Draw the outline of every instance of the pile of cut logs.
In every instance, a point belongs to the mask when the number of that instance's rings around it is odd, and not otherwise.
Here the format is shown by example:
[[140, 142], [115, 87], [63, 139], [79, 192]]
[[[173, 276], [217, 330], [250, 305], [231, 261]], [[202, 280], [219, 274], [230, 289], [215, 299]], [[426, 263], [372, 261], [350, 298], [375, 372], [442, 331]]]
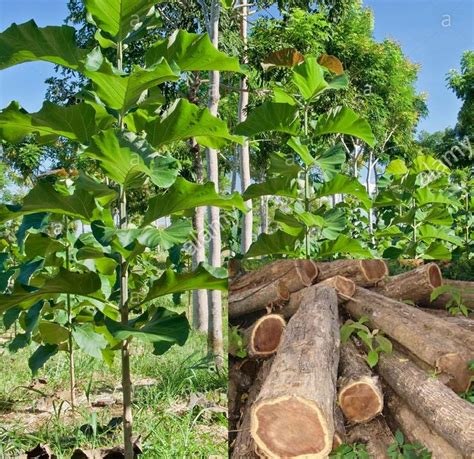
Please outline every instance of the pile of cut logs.
[[[329, 262], [317, 262], [309, 260], [278, 260], [255, 271], [232, 276], [229, 290], [229, 321], [242, 332], [246, 358], [235, 357], [235, 349], [230, 349], [229, 380], [229, 439], [232, 458], [326, 458], [340, 444], [364, 443], [370, 456], [377, 459], [386, 458], [388, 447], [395, 443], [394, 434], [398, 429], [404, 433], [407, 442], [423, 445], [437, 459], [474, 458], [474, 406], [459, 395], [469, 389], [473, 373], [469, 367], [474, 359], [474, 319], [452, 315], [444, 308], [452, 296], [448, 292], [431, 303], [430, 296], [434, 289], [444, 284], [450, 284], [461, 290], [464, 304], [474, 309], [474, 282], [444, 281], [437, 264], [430, 263], [391, 277], [383, 260], [340, 260]], [[347, 319], [356, 320], [367, 317], [365, 325], [383, 335], [392, 342], [392, 353], [380, 352], [378, 364], [372, 371], [368, 365], [363, 342], [352, 337], [342, 344], [340, 340], [340, 326]]]

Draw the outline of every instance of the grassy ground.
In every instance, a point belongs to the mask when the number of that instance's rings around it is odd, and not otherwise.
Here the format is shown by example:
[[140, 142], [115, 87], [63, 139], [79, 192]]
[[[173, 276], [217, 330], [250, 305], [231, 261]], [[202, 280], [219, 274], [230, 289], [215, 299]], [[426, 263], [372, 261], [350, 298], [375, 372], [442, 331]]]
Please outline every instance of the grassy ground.
[[[9, 354], [7, 349], [0, 347], [0, 458], [13, 458], [40, 443], [49, 445], [59, 458], [69, 458], [72, 450], [78, 446], [84, 449], [121, 444], [121, 427], [116, 428], [108, 433], [101, 432], [101, 426], [107, 425], [112, 418], [121, 416], [121, 406], [118, 402], [106, 407], [91, 407], [85, 394], [89, 395], [89, 400], [113, 399], [120, 400], [120, 378], [118, 353], [113, 369], [109, 370], [104, 364], [77, 352], [77, 376], [80, 407], [73, 417], [65, 401], [68, 397], [68, 367], [66, 354], [57, 355], [49, 361], [36, 380], [32, 380], [27, 361], [34, 347], [21, 350], [15, 354]], [[192, 332], [184, 347], [175, 346], [162, 357], [153, 356], [146, 347], [134, 341], [132, 351], [132, 367], [133, 381], [138, 384], [134, 396], [134, 432], [141, 435], [145, 458], [190, 458], [227, 457], [227, 423], [225, 409], [227, 405], [227, 373], [218, 373], [206, 357], [206, 337]]]

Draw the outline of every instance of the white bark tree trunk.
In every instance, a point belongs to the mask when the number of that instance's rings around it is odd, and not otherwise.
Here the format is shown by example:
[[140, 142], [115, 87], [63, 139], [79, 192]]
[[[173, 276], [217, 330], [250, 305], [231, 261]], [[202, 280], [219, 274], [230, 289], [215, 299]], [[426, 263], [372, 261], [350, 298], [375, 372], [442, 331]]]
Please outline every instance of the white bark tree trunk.
[[[240, 158], [241, 192], [243, 193], [250, 185], [250, 154], [249, 143], [246, 138], [244, 144], [238, 147]], [[252, 243], [253, 223], [252, 201], [250, 200], [245, 203], [250, 210], [243, 215], [241, 249], [242, 254], [246, 253]], [[247, 25], [248, 11], [247, 0], [241, 0], [240, 5], [240, 33], [243, 44], [243, 58], [242, 60], [244, 64], [248, 62], [246, 54], [247, 50], [248, 30]], [[239, 124], [247, 119], [247, 111], [249, 99], [248, 86], [248, 80], [247, 76], [243, 75], [240, 84], [240, 92], [238, 112], [238, 118]]]
[[260, 233], [268, 233], [268, 229], [269, 225], [268, 220], [268, 197], [266, 196], [261, 196], [260, 199]]

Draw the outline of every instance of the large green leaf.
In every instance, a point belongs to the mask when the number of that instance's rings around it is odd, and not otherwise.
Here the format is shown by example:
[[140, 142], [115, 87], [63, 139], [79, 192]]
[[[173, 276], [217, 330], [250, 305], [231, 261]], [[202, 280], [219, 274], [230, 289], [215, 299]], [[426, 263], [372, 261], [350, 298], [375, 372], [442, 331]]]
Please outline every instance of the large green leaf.
[[275, 209], [274, 221], [279, 223], [279, 225], [285, 233], [287, 233], [293, 236], [300, 236], [305, 229], [305, 225], [299, 220], [289, 213], [283, 212], [279, 209]]
[[371, 200], [363, 184], [359, 182], [356, 178], [338, 174], [331, 180], [322, 184], [316, 191], [315, 196], [317, 198], [338, 194], [349, 194], [358, 198], [364, 205], [368, 209], [371, 205]]
[[293, 68], [293, 81], [301, 94], [305, 100], [310, 100], [322, 91], [323, 91], [328, 87], [328, 83], [324, 80], [324, 72], [323, 67], [319, 65], [315, 57], [307, 57], [303, 62]]
[[100, 29], [105, 32], [116, 42], [124, 40], [130, 32], [136, 30], [145, 19], [150, 10], [157, 1], [151, 0], [84, 0], [84, 5], [89, 16]]
[[[92, 324], [84, 324], [80, 326], [75, 326], [72, 331], [72, 335], [74, 340], [82, 351], [86, 354], [98, 359], [102, 360], [102, 351], [107, 347], [107, 341], [105, 337], [101, 334], [96, 332]], [[106, 320], [112, 320], [107, 318], [106, 318]]]
[[142, 187], [147, 177], [156, 185], [160, 187], [168, 187], [173, 183], [179, 173], [179, 163], [171, 157], [158, 155], [154, 148], [143, 139], [132, 133], [123, 133], [117, 129], [110, 129], [93, 137], [92, 142], [86, 151], [87, 155], [100, 162], [101, 167], [109, 178], [128, 189]]
[[172, 142], [194, 138], [201, 145], [219, 149], [231, 142], [241, 142], [240, 138], [232, 135], [229, 133], [226, 122], [212, 115], [207, 108], [200, 108], [196, 105], [184, 99], [177, 99], [164, 114], [161, 119], [152, 121], [146, 125], [147, 140], [152, 145], [157, 148], [161, 147]]
[[13, 102], [6, 108], [0, 112], [0, 137], [10, 142], [15, 143], [22, 141], [25, 137], [31, 134], [37, 134], [36, 141], [39, 143], [50, 143], [56, 140], [60, 136], [86, 144], [97, 131], [94, 108], [86, 102], [68, 106], [59, 106], [47, 101], [45, 101], [40, 111], [35, 113], [28, 113], [19, 106], [17, 102]]
[[316, 135], [335, 134], [344, 134], [360, 138], [373, 147], [375, 143], [375, 139], [370, 127], [369, 123], [358, 115], [351, 109], [347, 107], [338, 107], [320, 116], [317, 121], [314, 132]]
[[165, 60], [160, 61], [152, 67], [145, 69], [138, 66], [133, 66], [130, 73], [122, 72], [115, 68], [107, 61], [99, 55], [98, 57], [92, 56], [88, 61], [85, 72], [86, 76], [92, 80], [97, 96], [109, 107], [124, 113], [136, 106], [144, 91], [156, 86], [167, 81], [175, 81], [179, 79], [179, 74], [169, 66]]
[[170, 269], [166, 270], [159, 279], [152, 283], [144, 302], [148, 302], [165, 295], [192, 290], [204, 289], [211, 290], [227, 290], [228, 278], [217, 277], [213, 274], [201, 264], [195, 271], [186, 273], [177, 273]]
[[280, 230], [278, 230], [271, 234], [262, 233], [254, 243], [250, 247], [245, 256], [249, 258], [266, 255], [275, 254], [285, 254], [294, 256], [298, 253], [296, 246], [301, 239], [301, 235], [297, 235], [297, 236], [289, 234]]
[[451, 251], [449, 249], [446, 245], [439, 241], [435, 241], [430, 244], [431, 245], [422, 252], [421, 258], [425, 259], [434, 260], [450, 260], [452, 257]]
[[29, 368], [32, 372], [33, 376], [35, 376], [39, 370], [43, 367], [46, 362], [58, 352], [58, 345], [52, 344], [40, 345], [31, 356], [28, 361]]
[[86, 56], [86, 51], [77, 47], [75, 41], [75, 28], [67, 26], [54, 26], [39, 28], [33, 20], [19, 25], [13, 24], [0, 35], [0, 70], [26, 62], [35, 61], [45, 61], [64, 66], [73, 69], [78, 69], [80, 66], [80, 61]]
[[308, 146], [302, 143], [300, 137], [291, 137], [286, 144], [295, 151], [299, 156], [306, 166], [309, 166], [314, 163], [314, 158], [309, 151]]
[[449, 234], [446, 230], [439, 227], [435, 227], [431, 225], [424, 224], [419, 227], [419, 239], [425, 241], [432, 242], [432, 240], [441, 240], [446, 241], [459, 246], [463, 246], [463, 240], [459, 237], [452, 234]]
[[68, 340], [69, 334], [69, 330], [57, 323], [48, 321], [41, 321], [39, 324], [39, 332], [41, 336], [42, 341], [47, 344], [60, 344]]
[[186, 342], [189, 332], [189, 325], [185, 313], [180, 314], [161, 307], [159, 307], [148, 322], [140, 328], [136, 328], [134, 322], [125, 325], [107, 318], [105, 320], [106, 327], [116, 340], [126, 340], [134, 337], [146, 342], [153, 343], [154, 347], [154, 353], [160, 355], [167, 351], [173, 344], [177, 344], [181, 346]]
[[87, 180], [79, 181], [78, 179], [73, 194], [69, 195], [65, 195], [58, 192], [50, 182], [43, 181], [38, 182], [30, 192], [24, 197], [22, 205], [0, 205], [0, 223], [23, 216], [40, 212], [48, 212], [72, 217], [89, 221], [97, 218], [98, 211], [95, 200], [109, 199], [116, 194], [112, 190], [104, 185], [96, 183], [92, 188]]
[[340, 171], [346, 159], [346, 155], [342, 145], [340, 143], [325, 150], [317, 156], [315, 160], [315, 164], [320, 167], [322, 172], [324, 180], [332, 180]]
[[87, 296], [99, 290], [101, 286], [101, 282], [99, 276], [93, 272], [81, 273], [71, 272], [61, 268], [58, 274], [52, 278], [48, 278], [40, 288], [36, 290], [26, 289], [18, 285], [11, 294], [5, 295], [0, 295], [0, 314], [12, 307], [19, 306], [25, 310], [40, 300], [47, 299], [59, 294], [65, 294], [67, 293], [76, 295]]
[[287, 103], [279, 103], [267, 101], [250, 111], [246, 120], [238, 125], [235, 130], [236, 134], [250, 137], [263, 132], [267, 132], [276, 131], [286, 133], [293, 135], [297, 135], [299, 126], [298, 107]]
[[400, 159], [395, 159], [390, 162], [387, 167], [385, 171], [387, 173], [389, 173], [397, 176], [404, 175], [408, 173], [408, 169], [404, 160]]
[[297, 187], [293, 176], [278, 176], [280, 177], [270, 178], [261, 183], [250, 185], [245, 191], [243, 195], [244, 200], [254, 199], [258, 197], [267, 195], [282, 196], [297, 198]]
[[215, 185], [211, 182], [202, 185], [190, 182], [179, 176], [173, 185], [166, 191], [152, 198], [149, 202], [149, 207], [145, 214], [143, 224], [144, 225], [148, 224], [162, 217], [203, 206], [211, 206], [229, 209], [236, 208], [244, 212], [247, 210], [242, 197], [237, 193], [226, 196], [219, 195], [215, 190]]
[[173, 62], [183, 71], [199, 71], [214, 70], [240, 72], [241, 70], [238, 59], [233, 57], [230, 57], [215, 48], [207, 34], [196, 34], [181, 30], [177, 30], [168, 38], [157, 42], [149, 48], [145, 56], [147, 68], [159, 62], [161, 58], [165, 58], [169, 63]]
[[450, 174], [450, 169], [440, 160], [436, 159], [429, 155], [418, 155], [414, 160], [412, 165], [410, 169], [411, 172], [416, 174], [427, 171], [430, 172], [441, 172], [446, 174]]
[[348, 237], [344, 235], [339, 235], [336, 240], [331, 240], [325, 241], [320, 244], [319, 250], [319, 254], [318, 254], [320, 258], [326, 258], [335, 255], [350, 255], [359, 258], [373, 258], [369, 250], [361, 246], [360, 242], [355, 239]]
[[429, 187], [419, 188], [415, 191], [414, 196], [418, 206], [422, 207], [428, 204], [442, 204], [451, 205], [455, 207], [459, 207], [459, 203], [456, 201], [448, 197], [445, 192], [438, 191], [440, 192], [432, 191]]

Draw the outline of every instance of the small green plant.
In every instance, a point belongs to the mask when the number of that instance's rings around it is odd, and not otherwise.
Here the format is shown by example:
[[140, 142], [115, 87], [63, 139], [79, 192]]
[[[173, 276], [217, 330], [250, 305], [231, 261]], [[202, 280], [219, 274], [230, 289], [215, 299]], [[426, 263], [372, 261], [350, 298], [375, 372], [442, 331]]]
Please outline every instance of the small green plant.
[[388, 456], [392, 459], [430, 459], [432, 456], [431, 452], [426, 449], [427, 448], [420, 444], [415, 444], [405, 443], [405, 438], [403, 434], [400, 430], [396, 430], [395, 437], [396, 442], [390, 446], [387, 450]]
[[451, 297], [446, 304], [446, 309], [453, 315], [461, 313], [467, 317], [472, 310], [463, 303], [462, 294], [461, 290], [455, 287], [448, 285], [443, 285], [433, 290], [430, 297], [430, 301], [433, 301], [443, 294], [448, 293]]
[[366, 445], [364, 444], [354, 443], [356, 444], [349, 445], [345, 444], [341, 444], [338, 448], [331, 453], [329, 457], [335, 459], [369, 459], [370, 457], [366, 449]]
[[234, 326], [229, 328], [228, 346], [230, 354], [240, 358], [244, 358], [247, 356], [246, 345], [244, 337], [240, 333], [238, 327]]
[[349, 319], [341, 326], [340, 332], [341, 342], [347, 342], [352, 335], [354, 334], [368, 347], [367, 360], [368, 365], [372, 368], [379, 362], [379, 355], [381, 352], [392, 353], [392, 344], [378, 329], [370, 330], [365, 324], [369, 319], [366, 317], [362, 317], [356, 322]]

